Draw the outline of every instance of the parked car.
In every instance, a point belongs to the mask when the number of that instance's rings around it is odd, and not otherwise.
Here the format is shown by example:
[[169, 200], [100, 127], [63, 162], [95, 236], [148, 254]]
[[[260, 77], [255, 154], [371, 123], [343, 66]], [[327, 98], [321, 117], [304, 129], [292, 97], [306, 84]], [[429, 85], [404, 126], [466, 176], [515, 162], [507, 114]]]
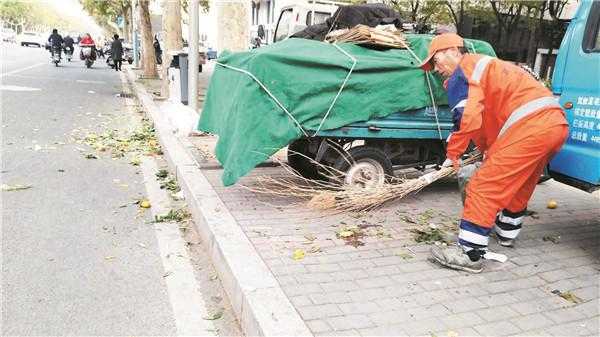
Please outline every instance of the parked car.
[[216, 59], [217, 57], [217, 51], [209, 47], [206, 53], [207, 59], [209, 60]]
[[27, 32], [27, 31], [17, 35], [17, 43], [21, 45], [22, 46], [27, 46], [34, 45], [41, 48], [44, 47], [45, 43], [44, 44], [45, 39], [39, 34], [35, 32]]
[[16, 43], [16, 38], [17, 34], [16, 33], [13, 29], [9, 28], [2, 28], [1, 34], [2, 38], [2, 41], [6, 42], [15, 43]]

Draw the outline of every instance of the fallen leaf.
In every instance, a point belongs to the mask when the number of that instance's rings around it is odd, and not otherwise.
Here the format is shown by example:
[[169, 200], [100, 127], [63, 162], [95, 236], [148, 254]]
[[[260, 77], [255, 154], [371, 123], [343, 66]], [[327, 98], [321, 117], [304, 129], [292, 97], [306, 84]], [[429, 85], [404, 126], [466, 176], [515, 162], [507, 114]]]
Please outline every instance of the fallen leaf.
[[141, 208], [150, 208], [151, 206], [150, 202], [148, 200], [144, 199], [145, 200], [141, 200], [139, 204]]
[[552, 293], [555, 294], [564, 299], [575, 304], [581, 303], [584, 301], [583, 300], [571, 292], [570, 291], [562, 292], [559, 290], [553, 290]]
[[314, 245], [316, 246], [312, 246], [309, 252], [312, 253], [317, 253], [322, 251], [321, 248], [321, 247]]
[[293, 260], [302, 260], [305, 256], [305, 251], [301, 249], [298, 249], [294, 250], [292, 257]]
[[312, 234], [305, 234], [304, 237], [305, 238], [309, 241], [313, 241], [316, 240], [316, 236], [315, 236]]
[[142, 243], [138, 243], [137, 245], [143, 248], [147, 248], [147, 246], [146, 245]]
[[354, 232], [349, 230], [343, 230], [341, 231], [340, 231], [336, 234], [341, 238], [346, 238], [354, 235]]
[[218, 309], [215, 313], [208, 315], [210, 316], [201, 317], [205, 320], [215, 320], [220, 319], [223, 315], [223, 308]]
[[547, 241], [551, 242], [555, 244], [558, 244], [560, 241], [560, 235], [559, 235], [553, 234], [555, 235], [547, 235], [542, 238], [542, 240], [546, 242]]
[[105, 260], [112, 260], [116, 258], [113, 256], [107, 256], [106, 255]]
[[414, 256], [408, 253], [404, 252], [397, 252], [395, 255], [400, 257], [405, 260], [413, 258]]
[[218, 279], [218, 275], [216, 274], [212, 274], [209, 278], [209, 280], [214, 281]]
[[168, 175], [168, 170], [164, 169], [161, 169], [155, 174], [157, 178], [159, 178], [163, 179], [167, 177]]
[[21, 184], [12, 185], [2, 184], [1, 186], [1, 190], [4, 191], [15, 191], [24, 190], [32, 188], [32, 186], [30, 185], [19, 185]]
[[135, 157], [131, 159], [130, 164], [134, 166], [139, 166], [141, 163], [141, 159], [139, 157]]

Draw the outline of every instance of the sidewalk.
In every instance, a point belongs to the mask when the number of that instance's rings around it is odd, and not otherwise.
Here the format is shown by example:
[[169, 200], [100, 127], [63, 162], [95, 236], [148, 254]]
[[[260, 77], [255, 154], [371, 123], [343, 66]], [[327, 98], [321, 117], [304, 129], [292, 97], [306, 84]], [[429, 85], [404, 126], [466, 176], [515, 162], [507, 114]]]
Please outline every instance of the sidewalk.
[[[173, 126], [162, 125], [167, 119], [154, 119], [166, 154], [177, 172], [200, 231], [213, 245], [213, 256], [246, 335], [356, 335], [367, 336], [434, 335], [438, 336], [509, 335], [599, 335], [600, 203], [599, 198], [553, 181], [539, 185], [528, 209], [537, 213], [527, 218], [516, 248], [504, 248], [492, 243], [490, 249], [510, 256], [506, 263], [488, 262], [486, 271], [477, 275], [442, 268], [428, 261], [430, 245], [416, 241], [412, 229], [419, 229], [430, 235], [436, 233], [432, 228], [454, 228], [462, 207], [455, 180], [448, 179], [434, 184], [413, 197], [392, 203], [362, 219], [347, 215], [329, 216], [306, 208], [293, 199], [258, 195], [240, 185], [252, 186], [259, 175], [283, 175], [283, 169], [274, 165], [264, 165], [256, 169], [236, 186], [224, 188], [220, 182], [221, 168], [211, 152], [216, 140], [211, 136], [195, 137], [173, 136]], [[168, 116], [178, 112], [167, 103], [152, 101], [148, 98], [141, 100], [153, 116]], [[342, 228], [357, 225], [365, 236], [350, 244], [336, 235]], [[292, 259], [293, 251], [301, 248], [307, 255], [301, 260]], [[549, 199], [557, 199], [559, 207], [553, 211], [545, 207]]]

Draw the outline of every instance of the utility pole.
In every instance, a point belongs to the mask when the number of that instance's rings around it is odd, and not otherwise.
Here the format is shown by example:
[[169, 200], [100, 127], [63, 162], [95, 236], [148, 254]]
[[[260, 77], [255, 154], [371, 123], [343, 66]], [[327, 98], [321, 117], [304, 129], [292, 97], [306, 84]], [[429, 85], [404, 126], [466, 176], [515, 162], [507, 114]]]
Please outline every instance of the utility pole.
[[199, 59], [199, 0], [189, 0], [189, 39], [188, 44], [189, 48], [188, 61], [188, 106], [192, 109], [197, 112], [198, 108], [198, 101], [197, 97], [198, 93], [198, 83], [199, 75], [198, 77]]
[[139, 68], [139, 48], [137, 42], [137, 35], [138, 25], [136, 19], [136, 4], [137, 0], [130, 0], [132, 1], [131, 8], [131, 14], [132, 36], [132, 42], [134, 65], [135, 68]]

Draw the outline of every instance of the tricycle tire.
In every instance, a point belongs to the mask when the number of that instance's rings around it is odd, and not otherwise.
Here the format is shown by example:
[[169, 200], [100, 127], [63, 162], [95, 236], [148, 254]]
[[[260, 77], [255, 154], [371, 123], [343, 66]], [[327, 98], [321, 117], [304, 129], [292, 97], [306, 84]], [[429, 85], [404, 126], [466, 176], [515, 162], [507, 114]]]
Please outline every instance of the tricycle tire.
[[[393, 174], [392, 162], [385, 152], [377, 148], [368, 146], [357, 146], [348, 150], [346, 154], [340, 156], [334, 163], [334, 168], [339, 171], [344, 173], [344, 176], [335, 177], [336, 182], [340, 182], [346, 184], [354, 184], [366, 187], [367, 183], [361, 182], [362, 179], [368, 179], [364, 174], [373, 173], [377, 175], [373, 184], [368, 186], [379, 186], [389, 179]], [[363, 178], [355, 176], [357, 174], [363, 174]]]
[[318, 171], [318, 165], [314, 161], [316, 154], [310, 153], [309, 149], [310, 141], [306, 139], [299, 139], [288, 145], [287, 160], [288, 158], [288, 165], [304, 177], [308, 179], [319, 179], [321, 177]]

